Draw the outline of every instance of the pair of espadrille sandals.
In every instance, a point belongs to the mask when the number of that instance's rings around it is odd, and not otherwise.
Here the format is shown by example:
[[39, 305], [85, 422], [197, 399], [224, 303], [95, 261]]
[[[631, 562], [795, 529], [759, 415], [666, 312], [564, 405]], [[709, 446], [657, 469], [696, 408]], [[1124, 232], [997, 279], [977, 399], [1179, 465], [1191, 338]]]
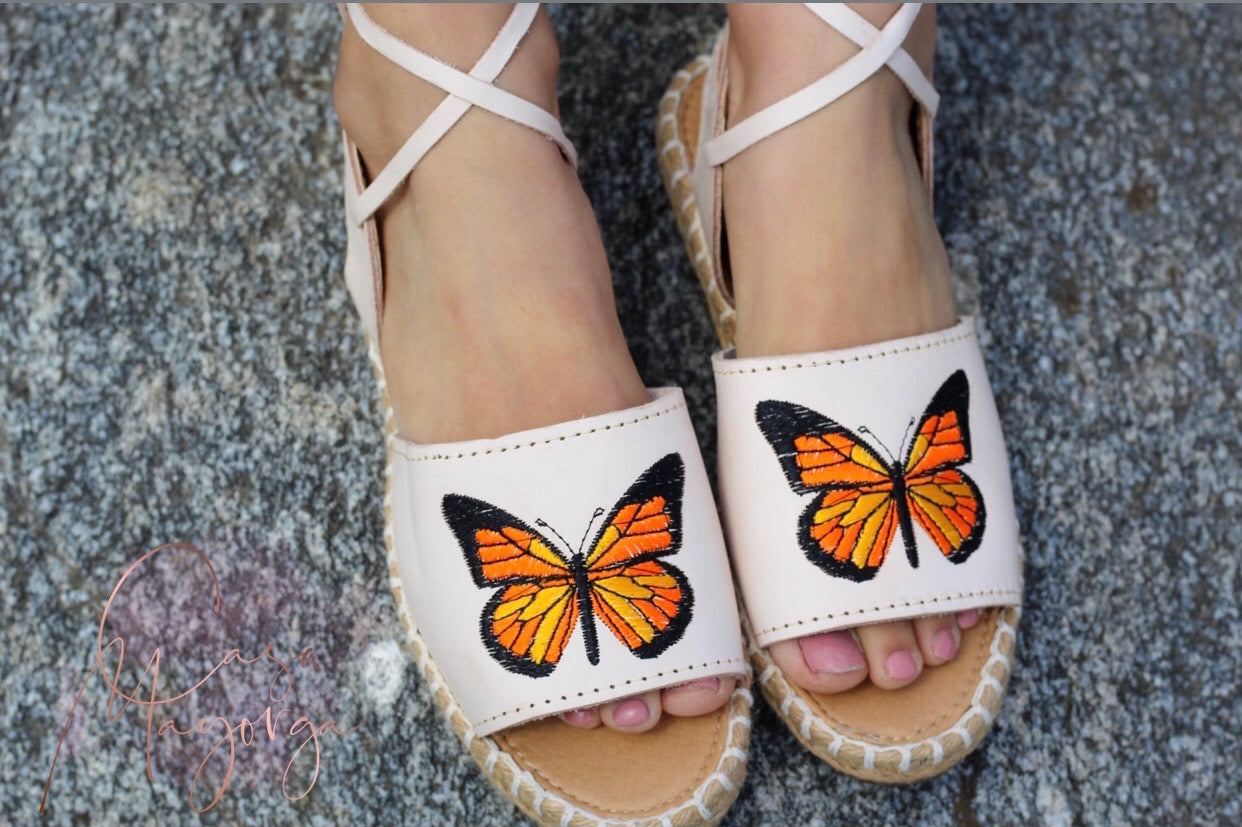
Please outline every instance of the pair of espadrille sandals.
[[[450, 93], [369, 184], [354, 145], [345, 137], [346, 281], [363, 321], [385, 404], [387, 435], [386, 538], [392, 589], [422, 674], [451, 727], [492, 783], [542, 825], [713, 824], [723, 817], [743, 782], [750, 731], [752, 667], [771, 706], [812, 753], [845, 773], [879, 782], [909, 782], [942, 773], [979, 745], [999, 711], [1010, 669], [1022, 587], [1021, 554], [1002, 435], [972, 319], [935, 333], [845, 350], [764, 358], [736, 358], [731, 350], [734, 312], [722, 256], [721, 164], [756, 142], [820, 109], [887, 66], [918, 101], [915, 123], [925, 182], [931, 187], [931, 125], [937, 94], [902, 46], [919, 8], [908, 3], [880, 30], [844, 6], [811, 5], [810, 10], [860, 47], [857, 54], [826, 77], [726, 130], [726, 26], [712, 51], [678, 73], [659, 107], [658, 151], [667, 189], [725, 350], [713, 356], [719, 420], [719, 512], [680, 389], [654, 388], [646, 405], [498, 438], [446, 444], [416, 444], [395, 433], [378, 348], [384, 281], [374, 213], [472, 105], [544, 133], [575, 164], [575, 151], [553, 115], [492, 85], [537, 14], [536, 4], [519, 4], [485, 53], [467, 73], [446, 66], [391, 35], [353, 5], [348, 19], [366, 43], [401, 67]], [[958, 656], [897, 691], [863, 685], [845, 693], [821, 696], [792, 684], [766, 652], [777, 641], [864, 624], [976, 608], [984, 619], [964, 633]], [[556, 713], [715, 675], [738, 678], [731, 700], [713, 714], [665, 718], [642, 735], [566, 726]], [[870, 442], [904, 446], [898, 458], [881, 456]], [[560, 535], [584, 538], [575, 548]]]

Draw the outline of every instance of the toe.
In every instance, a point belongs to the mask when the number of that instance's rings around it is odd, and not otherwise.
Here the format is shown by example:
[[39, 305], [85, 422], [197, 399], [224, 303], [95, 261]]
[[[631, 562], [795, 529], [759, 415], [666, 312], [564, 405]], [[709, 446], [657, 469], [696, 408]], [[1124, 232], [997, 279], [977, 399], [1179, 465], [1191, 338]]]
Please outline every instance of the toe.
[[925, 664], [932, 666], [941, 665], [950, 661], [956, 656], [960, 646], [961, 632], [955, 617], [951, 615], [936, 615], [917, 618], [913, 623], [916, 638]]
[[634, 733], [643, 732], [655, 726], [659, 719], [661, 712], [660, 695], [659, 691], [654, 690], [618, 700], [602, 706], [600, 712], [603, 724], [620, 732]]
[[872, 682], [881, 688], [894, 689], [908, 684], [918, 677], [922, 668], [922, 655], [919, 649], [913, 626], [909, 621], [895, 621], [858, 627], [856, 631], [867, 661]]
[[590, 729], [599, 726], [601, 722], [600, 708], [595, 705], [561, 713], [559, 717], [566, 723], [577, 728]]
[[965, 630], [973, 627], [979, 622], [981, 615], [979, 609], [968, 609], [957, 614], [957, 622], [960, 629]]
[[807, 690], [823, 694], [842, 692], [860, 684], [868, 675], [867, 661], [852, 634], [847, 630], [837, 630], [773, 644], [769, 651], [778, 666], [793, 683]]
[[735, 680], [731, 677], [710, 677], [692, 681], [665, 689], [661, 693], [661, 704], [664, 712], [676, 716], [689, 717], [707, 714], [721, 708], [733, 691]]

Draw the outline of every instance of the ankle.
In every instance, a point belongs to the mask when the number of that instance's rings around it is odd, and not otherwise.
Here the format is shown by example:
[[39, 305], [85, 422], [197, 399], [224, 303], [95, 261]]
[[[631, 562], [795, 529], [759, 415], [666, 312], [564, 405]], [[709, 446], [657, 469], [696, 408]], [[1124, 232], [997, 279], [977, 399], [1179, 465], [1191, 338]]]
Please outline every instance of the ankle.
[[[367, 45], [349, 21], [345, 21], [334, 86], [334, 101], [341, 125], [358, 147], [369, 175], [377, 174], [446, 95], [441, 89], [409, 74]], [[367, 6], [367, 12], [377, 24], [411, 46], [463, 71], [468, 71], [487, 48], [508, 17], [510, 4], [376, 4]], [[541, 10], [504, 70], [495, 80], [496, 86], [524, 98], [557, 115], [556, 85], [560, 52], [554, 32], [545, 12]], [[486, 113], [468, 113], [476, 117]]]
[[[739, 355], [752, 356], [842, 348], [950, 327], [955, 315], [947, 258], [928, 205], [910, 124], [914, 100], [894, 71], [882, 69], [838, 100], [750, 148], [724, 166], [723, 204], [737, 317], [735, 340]], [[859, 47], [799, 6], [730, 6], [728, 127], [813, 82], [858, 54]], [[934, 44], [934, 16], [923, 12], [903, 47], [926, 72]], [[872, 6], [856, 10], [873, 25], [883, 28], [896, 9]], [[788, 325], [792, 308], [805, 318], [842, 320], [840, 324]]]

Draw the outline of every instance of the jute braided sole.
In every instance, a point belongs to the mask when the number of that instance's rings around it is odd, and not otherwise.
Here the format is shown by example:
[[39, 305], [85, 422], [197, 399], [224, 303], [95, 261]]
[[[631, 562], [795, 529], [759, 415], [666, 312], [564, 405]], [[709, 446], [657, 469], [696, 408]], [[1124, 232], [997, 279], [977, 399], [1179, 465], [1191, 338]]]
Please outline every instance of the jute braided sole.
[[[789, 683], [766, 651], [757, 645], [745, 612], [741, 615], [749, 657], [767, 701], [795, 735], [814, 754], [838, 770], [861, 779], [885, 783], [908, 783], [938, 775], [960, 761], [980, 744], [1000, 711], [1010, 673], [1020, 608], [1012, 607], [996, 611], [996, 628], [968, 708], [949, 728], [929, 737], [902, 743], [866, 738], [864, 733], [833, 725], [813, 711], [805, 691]], [[656, 143], [660, 168], [689, 257], [705, 293], [712, 320], [723, 347], [733, 346], [735, 315], [728, 297], [722, 294], [713, 266], [703, 218], [697, 207], [691, 177], [693, 155], [698, 142], [699, 114], [710, 55], [701, 55], [676, 74], [658, 107]]]
[[546, 827], [695, 827], [718, 824], [737, 797], [746, 769], [752, 699], [749, 679], [739, 682], [729, 701], [730, 710], [725, 745], [715, 770], [686, 801], [661, 815], [633, 820], [601, 819], [543, 786], [530, 772], [524, 769], [490, 737], [476, 735], [440, 673], [409, 612], [399, 574], [394, 543], [392, 483], [396, 423], [377, 346], [364, 331], [371, 365], [380, 392], [387, 456], [385, 467], [384, 534], [390, 587], [411, 653], [439, 712], [445, 716], [448, 725], [492, 784], [534, 821]]

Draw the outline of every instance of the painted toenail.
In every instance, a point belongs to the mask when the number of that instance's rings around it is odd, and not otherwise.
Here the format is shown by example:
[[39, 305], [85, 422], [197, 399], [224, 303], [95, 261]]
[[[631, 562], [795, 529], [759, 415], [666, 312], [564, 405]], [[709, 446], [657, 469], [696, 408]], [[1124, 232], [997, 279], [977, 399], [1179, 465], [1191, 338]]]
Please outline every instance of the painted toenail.
[[860, 649], [848, 631], [834, 631], [800, 638], [799, 643], [805, 662], [811, 671], [820, 674], [844, 674], [865, 668], [866, 662]]
[[943, 629], [934, 636], [932, 644], [932, 649], [937, 658], [944, 661], [950, 660], [956, 655], [958, 648], [958, 643], [956, 638], [951, 629]]
[[960, 628], [965, 629], [971, 628], [979, 621], [980, 613], [978, 609], [970, 609], [958, 613], [958, 624]]
[[584, 726], [589, 724], [593, 721], [594, 709], [578, 709], [565, 712], [561, 714], [562, 719], [567, 723], [578, 726]]
[[650, 711], [645, 701], [639, 698], [631, 698], [617, 703], [613, 708], [612, 717], [614, 724], [623, 727], [635, 727], [646, 723], [650, 716]]
[[685, 683], [679, 688], [684, 688], [707, 691], [713, 693], [719, 692], [721, 685], [721, 681], [717, 676], [712, 678], [707, 678], [699, 679]]
[[886, 661], [886, 671], [891, 679], [897, 681], [908, 681], [917, 676], [919, 670], [913, 654], [908, 651], [898, 651], [890, 654]]

